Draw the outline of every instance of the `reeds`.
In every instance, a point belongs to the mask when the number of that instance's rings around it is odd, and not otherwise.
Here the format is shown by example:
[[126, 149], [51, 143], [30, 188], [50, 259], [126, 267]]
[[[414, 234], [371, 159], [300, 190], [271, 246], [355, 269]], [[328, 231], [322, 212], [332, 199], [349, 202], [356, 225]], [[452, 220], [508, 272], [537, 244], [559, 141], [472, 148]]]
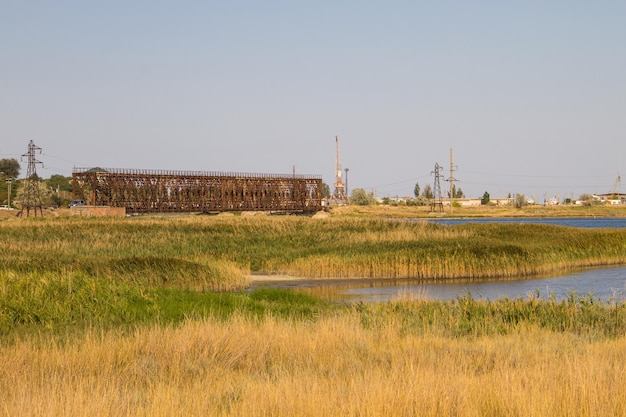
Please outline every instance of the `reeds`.
[[312, 278], [411, 278], [428, 280], [489, 278], [538, 275], [578, 267], [626, 264], [626, 230], [581, 229], [529, 224], [501, 224], [445, 226], [432, 224], [370, 219], [336, 219], [320, 220], [305, 218], [220, 218], [196, 217], [191, 218], [97, 219], [61, 219], [3, 224], [0, 230], [1, 268], [19, 273], [77, 271], [112, 279], [137, 281], [142, 284], [179, 285], [201, 288], [240, 288], [248, 283], [245, 277], [252, 271], [270, 272]]

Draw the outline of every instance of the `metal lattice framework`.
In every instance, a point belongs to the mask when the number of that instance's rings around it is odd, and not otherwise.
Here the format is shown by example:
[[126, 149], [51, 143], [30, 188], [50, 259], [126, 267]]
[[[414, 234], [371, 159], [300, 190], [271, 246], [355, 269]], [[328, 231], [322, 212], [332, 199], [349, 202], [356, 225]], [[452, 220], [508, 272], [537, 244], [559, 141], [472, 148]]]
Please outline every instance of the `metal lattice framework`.
[[28, 146], [28, 152], [22, 155], [22, 161], [25, 156], [28, 160], [27, 175], [24, 182], [21, 205], [21, 209], [17, 216], [21, 216], [26, 209], [26, 217], [29, 217], [31, 209], [34, 209], [34, 215], [37, 216], [37, 210], [39, 210], [40, 215], [43, 216], [43, 205], [41, 195], [40, 184], [41, 182], [36, 172], [36, 165], [40, 163], [43, 168], [43, 162], [36, 160], [35, 155], [37, 153], [41, 153], [42, 149], [34, 144], [35, 143], [31, 140]]
[[443, 168], [436, 162], [434, 170], [430, 173], [435, 175], [433, 190], [433, 199], [431, 203], [431, 211], [443, 211], [442, 194], [440, 184], [441, 172]]
[[101, 206], [124, 207], [128, 213], [171, 212], [213, 212], [236, 211], [314, 212], [322, 209], [322, 176], [237, 173], [174, 171], [96, 168], [75, 168], [72, 175], [74, 199], [84, 199], [87, 205]]

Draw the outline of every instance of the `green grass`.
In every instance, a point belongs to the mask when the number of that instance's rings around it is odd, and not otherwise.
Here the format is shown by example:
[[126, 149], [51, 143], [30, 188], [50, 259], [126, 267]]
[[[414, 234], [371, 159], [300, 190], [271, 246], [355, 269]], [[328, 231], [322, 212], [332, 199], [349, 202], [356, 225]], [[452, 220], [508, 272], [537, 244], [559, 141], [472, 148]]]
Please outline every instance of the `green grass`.
[[174, 324], [190, 318], [215, 317], [226, 319], [236, 313], [254, 317], [262, 317], [269, 314], [278, 317], [298, 319], [312, 319], [323, 311], [331, 308], [329, 303], [310, 296], [282, 289], [267, 289], [250, 292], [231, 292], [197, 291], [183, 288], [147, 287], [131, 283], [123, 284], [112, 283], [83, 274], [73, 274], [62, 276], [36, 273], [18, 276], [0, 273], [0, 334], [7, 334], [18, 328], [29, 329], [44, 329], [55, 331], [65, 328], [128, 326], [149, 323]]

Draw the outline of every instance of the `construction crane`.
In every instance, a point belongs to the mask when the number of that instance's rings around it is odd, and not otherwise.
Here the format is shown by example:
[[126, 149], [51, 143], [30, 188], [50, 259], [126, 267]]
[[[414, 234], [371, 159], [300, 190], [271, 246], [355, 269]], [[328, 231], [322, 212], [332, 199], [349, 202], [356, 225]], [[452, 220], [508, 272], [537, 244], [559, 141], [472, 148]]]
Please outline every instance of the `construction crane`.
[[619, 173], [618, 173], [614, 184], [610, 194], [610, 199], [612, 200], [616, 200], [621, 199], [620, 190], [621, 177]]

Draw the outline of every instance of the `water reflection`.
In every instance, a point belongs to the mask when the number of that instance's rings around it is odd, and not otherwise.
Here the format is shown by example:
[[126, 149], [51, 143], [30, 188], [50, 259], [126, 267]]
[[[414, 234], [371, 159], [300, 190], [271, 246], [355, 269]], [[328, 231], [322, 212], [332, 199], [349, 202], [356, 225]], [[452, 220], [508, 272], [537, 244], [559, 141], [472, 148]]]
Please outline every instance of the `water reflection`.
[[626, 267], [616, 267], [581, 271], [558, 277], [497, 281], [423, 283], [407, 280], [378, 280], [356, 281], [341, 280], [335, 281], [295, 281], [257, 284], [256, 287], [264, 286], [288, 288], [336, 301], [355, 302], [381, 302], [406, 298], [454, 299], [468, 294], [476, 299], [525, 298], [531, 297], [550, 298], [564, 300], [573, 293], [580, 295], [591, 295], [604, 301], [614, 300], [620, 302], [626, 302]]
[[559, 218], [539, 218], [531, 217], [525, 218], [521, 217], [501, 218], [487, 218], [461, 218], [439, 219], [428, 220], [429, 222], [447, 225], [454, 225], [471, 223], [484, 224], [490, 223], [539, 224], [553, 225], [582, 228], [626, 228], [626, 218], [619, 218], [601, 217], [597, 218], [591, 217], [585, 217], [569, 218], [565, 217]]

